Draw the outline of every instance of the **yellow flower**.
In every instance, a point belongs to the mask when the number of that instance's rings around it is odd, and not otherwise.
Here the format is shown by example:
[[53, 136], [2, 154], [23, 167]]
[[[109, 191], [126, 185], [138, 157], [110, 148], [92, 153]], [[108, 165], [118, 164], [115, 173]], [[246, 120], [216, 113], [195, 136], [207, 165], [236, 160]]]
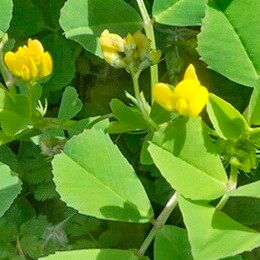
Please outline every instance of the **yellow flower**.
[[198, 116], [205, 106], [208, 100], [209, 94], [207, 88], [201, 85], [200, 81], [198, 80], [194, 66], [191, 63], [187, 69], [186, 69], [183, 80], [177, 84], [177, 85], [172, 91], [167, 84], [162, 83], [158, 83], [154, 86], [153, 91], [153, 96], [156, 102], [166, 110], [169, 111], [177, 111], [179, 114], [191, 117]]
[[100, 42], [102, 50], [105, 49], [110, 49], [114, 51], [121, 52], [123, 52], [125, 47], [125, 40], [117, 34], [111, 33], [110, 33], [108, 29], [105, 29], [101, 34], [100, 38]]
[[19, 47], [17, 51], [15, 52], [10, 51], [5, 54], [4, 59], [7, 68], [11, 71], [14, 76], [19, 77], [26, 81], [36, 81], [45, 77], [52, 73], [53, 66], [52, 57], [48, 52], [44, 52], [44, 49], [41, 43], [37, 40], [28, 39], [28, 44], [23, 46]]
[[117, 34], [111, 33], [106, 29], [100, 34], [100, 43], [104, 59], [112, 66], [116, 68], [124, 68], [132, 74], [138, 73], [151, 65], [158, 63], [160, 59], [161, 55], [161, 51], [151, 49], [151, 42], [144, 34], [139, 31], [135, 32], [133, 35], [129, 33], [125, 38], [123, 38]]
[[111, 33], [106, 29], [101, 33], [100, 40], [101, 47], [103, 54], [104, 59], [112, 66], [116, 68], [124, 68], [125, 66], [124, 62], [123, 62], [121, 57], [120, 52], [124, 52], [125, 46], [125, 40], [118, 35], [116, 34]]

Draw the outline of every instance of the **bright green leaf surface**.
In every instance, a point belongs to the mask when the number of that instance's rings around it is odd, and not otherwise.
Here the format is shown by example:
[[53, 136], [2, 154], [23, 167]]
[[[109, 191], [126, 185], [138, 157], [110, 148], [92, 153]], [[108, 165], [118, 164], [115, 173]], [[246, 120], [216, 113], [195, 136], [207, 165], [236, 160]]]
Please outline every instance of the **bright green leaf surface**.
[[191, 250], [190, 245], [188, 239], [187, 232], [185, 229], [174, 226], [166, 225], [156, 234], [154, 248], [155, 260], [162, 260], [182, 259], [189, 260], [193, 259], [191, 255]]
[[198, 50], [201, 56], [202, 60], [206, 62], [210, 68], [222, 74], [228, 78], [238, 83], [248, 86], [254, 87], [256, 81], [259, 77], [260, 65], [260, 48], [255, 47], [260, 45], [260, 15], [260, 1], [250, 0], [210, 0], [206, 9], [206, 17], [203, 19], [202, 24], [201, 32], [198, 37]]
[[245, 251], [248, 251], [260, 246], [260, 234], [254, 230], [247, 227], [232, 219], [225, 214], [219, 211], [216, 212], [214, 207], [201, 203], [194, 203], [187, 200], [180, 196], [178, 200], [181, 211], [183, 215], [185, 225], [188, 231], [188, 235], [191, 246], [194, 259], [203, 260], [205, 259], [210, 260], [214, 260], [236, 255]]
[[41, 258], [39, 259], [48, 260], [65, 260], [69, 259], [86, 260], [97, 260], [95, 259], [102, 260], [123, 260], [121, 259], [128, 260], [136, 260], [141, 259], [135, 255], [130, 251], [117, 249], [90, 249], [88, 250], [78, 250], [66, 252], [58, 252], [53, 255], [50, 255], [46, 257]]
[[260, 198], [260, 181], [258, 181], [245, 185], [239, 187], [235, 190], [228, 193], [229, 196], [234, 196], [247, 197], [251, 197]]
[[155, 164], [160, 171], [162, 175], [170, 184], [176, 191], [186, 197], [190, 198], [194, 200], [210, 200], [215, 199], [219, 197], [225, 193], [226, 189], [226, 184], [222, 181], [213, 176], [211, 176], [201, 170], [179, 158], [175, 156], [171, 153], [153, 144], [151, 144], [148, 149], [153, 159]]
[[227, 139], [238, 139], [249, 128], [245, 119], [232, 105], [220, 98], [213, 94], [210, 94], [209, 103], [208, 101], [207, 107], [207, 111], [211, 121], [215, 129], [220, 136]]
[[85, 49], [101, 57], [102, 56], [98, 40], [101, 33], [104, 29], [108, 29], [115, 33], [121, 34], [123, 36], [132, 31], [132, 33], [141, 28], [141, 20], [139, 15], [132, 7], [121, 0], [68, 0], [61, 11], [60, 24], [65, 33], [65, 36], [80, 43]]
[[11, 98], [8, 93], [4, 89], [0, 89], [0, 114], [1, 126], [3, 130], [4, 134], [11, 137], [19, 133], [24, 130], [32, 127], [31, 123], [32, 124], [29, 113], [30, 113], [29, 108], [29, 106], [28, 97], [24, 95], [19, 94], [14, 96]]
[[100, 131], [95, 129], [85, 131], [81, 134], [72, 138], [65, 146], [64, 152], [56, 156], [53, 162], [54, 181], [58, 192], [64, 202], [73, 207], [83, 214], [94, 216], [98, 218], [134, 222], [149, 222], [153, 215], [150, 203], [143, 187], [136, 175], [132, 167], [122, 155], [117, 147], [114, 145], [109, 136]]
[[118, 121], [114, 121], [110, 123], [110, 124], [106, 130], [109, 133], [121, 133], [126, 131], [134, 131], [143, 130], [147, 128], [147, 126], [141, 114], [137, 109], [137, 108], [126, 106], [123, 102], [118, 99], [114, 99], [110, 102], [110, 106], [114, 116], [118, 119]]
[[162, 147], [173, 154], [186, 162], [191, 165], [197, 168], [211, 176], [223, 182], [227, 182], [227, 177], [224, 169], [218, 154], [214, 145], [208, 133], [209, 129], [205, 123], [201, 119], [200, 117], [187, 119], [188, 118], [179, 118], [165, 128], [160, 129], [159, 131], [155, 132], [152, 142]]
[[61, 103], [58, 114], [58, 118], [62, 120], [68, 120], [72, 118], [81, 110], [82, 106], [83, 105], [81, 101], [78, 97], [78, 94], [75, 88], [71, 87], [67, 87], [64, 92], [62, 98]]
[[1, 5], [0, 12], [0, 38], [2, 37], [4, 32], [6, 32], [9, 26], [10, 20], [11, 22], [12, 14], [13, 4], [12, 0], [0, 0], [0, 7]]
[[208, 134], [208, 128], [199, 117], [197, 118], [181, 118], [177, 119], [167, 127], [155, 133], [152, 141], [159, 146], [152, 145], [148, 149], [156, 165], [159, 169], [164, 177], [171, 185], [175, 189], [183, 195], [193, 199], [213, 199], [221, 196], [226, 189], [227, 177], [219, 156], [216, 151], [215, 147]]
[[153, 6], [153, 15], [156, 21], [156, 22], [168, 25], [179, 26], [189, 26], [200, 25], [201, 21], [205, 14], [206, 0], [195, 0], [197, 1], [191, 0], [155, 0]]
[[0, 217], [8, 210], [11, 205], [16, 197], [17, 197], [21, 190], [21, 183], [19, 178], [11, 175], [12, 172], [8, 166], [1, 164], [0, 165], [0, 172], [1, 170], [0, 179]]

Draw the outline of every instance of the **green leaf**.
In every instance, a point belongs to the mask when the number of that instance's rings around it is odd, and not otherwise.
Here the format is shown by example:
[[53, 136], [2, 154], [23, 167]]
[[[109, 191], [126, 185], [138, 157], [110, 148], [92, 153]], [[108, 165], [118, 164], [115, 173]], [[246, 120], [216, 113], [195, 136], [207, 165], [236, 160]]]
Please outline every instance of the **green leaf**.
[[[260, 244], [260, 234], [256, 231], [247, 227], [232, 219], [221, 211], [215, 211], [215, 208], [205, 203], [197, 203], [187, 200], [180, 196], [178, 199], [180, 209], [183, 215], [184, 222], [188, 232], [188, 235], [191, 246], [194, 259], [201, 259], [213, 260], [236, 255], [245, 251], [249, 251], [259, 246]], [[193, 221], [198, 220], [200, 221]]]
[[47, 228], [51, 226], [47, 219], [47, 216], [41, 215], [37, 216], [35, 216], [29, 220], [23, 223], [20, 228], [20, 233], [19, 233], [21, 237], [25, 236], [32, 235], [39, 237], [39, 238], [43, 236], [43, 234]]
[[7, 211], [13, 202], [16, 197], [17, 197], [21, 190], [21, 183], [19, 178], [15, 176], [12, 175], [12, 172], [9, 167], [3, 164], [0, 164], [0, 168], [1, 172], [0, 177], [0, 218]]
[[244, 117], [230, 104], [217, 96], [213, 94], [210, 94], [209, 101], [207, 105], [207, 112], [214, 127], [220, 137], [228, 139], [237, 139], [247, 131], [250, 129]]
[[24, 95], [18, 94], [11, 96], [13, 97], [10, 96], [8, 91], [4, 91], [6, 90], [0, 88], [0, 114], [1, 126], [4, 134], [11, 137], [23, 131], [23, 130], [32, 128], [32, 121], [30, 116], [29, 103], [28, 97]]
[[0, 236], [0, 240], [6, 242], [15, 242], [18, 235], [18, 233], [17, 226], [5, 216], [5, 217], [0, 218], [0, 227], [1, 231]]
[[257, 81], [252, 93], [249, 104], [244, 114], [250, 123], [254, 125], [259, 125], [260, 123], [260, 77]]
[[132, 7], [121, 0], [68, 0], [65, 4], [61, 11], [60, 24], [65, 33], [66, 37], [79, 43], [87, 50], [101, 57], [102, 57], [101, 50], [98, 41], [100, 34], [104, 29], [108, 29], [123, 36], [130, 32], [132, 33], [141, 28], [141, 20], [139, 15]]
[[247, 197], [251, 197], [260, 198], [260, 181], [258, 181], [245, 185], [239, 187], [235, 190], [228, 193], [229, 196]]
[[172, 187], [185, 196], [194, 199], [213, 199], [221, 196], [226, 189], [227, 177], [221, 161], [211, 140], [207, 132], [208, 128], [199, 117], [189, 119], [183, 118], [179, 118], [165, 128], [163, 128], [157, 132], [155, 132], [152, 142], [158, 145], [151, 145], [148, 149], [156, 165], [165, 179], [169, 182]]
[[156, 233], [154, 248], [155, 260], [162, 260], [182, 259], [189, 260], [193, 259], [191, 254], [191, 250], [190, 245], [188, 239], [187, 231], [184, 229], [174, 226], [165, 225], [157, 234]]
[[62, 260], [66, 259], [89, 260], [97, 260], [95, 259], [104, 260], [123, 260], [121, 259], [128, 260], [136, 260], [141, 259], [135, 255], [130, 251], [118, 249], [89, 249], [87, 250], [79, 250], [64, 252], [58, 252], [53, 255], [50, 255], [46, 257], [41, 258], [39, 259], [46, 260]]
[[1, 129], [0, 132], [0, 145], [3, 145], [14, 140], [14, 138], [6, 135]]
[[0, 7], [1, 5], [0, 12], [0, 39], [3, 35], [7, 30], [12, 17], [13, 4], [12, 0], [0, 0]]
[[18, 172], [19, 170], [19, 164], [16, 155], [11, 149], [9, 146], [5, 145], [1, 145], [0, 148], [0, 162], [7, 165], [13, 170]]
[[223, 209], [223, 212], [232, 218], [244, 225], [251, 228], [259, 231], [259, 227], [260, 205], [260, 200], [256, 198], [248, 197], [230, 197], [228, 201], [225, 205]]
[[68, 120], [74, 117], [81, 109], [83, 105], [81, 101], [78, 97], [78, 94], [76, 89], [72, 87], [67, 87], [64, 92], [62, 98], [61, 103], [58, 114], [58, 118], [62, 120]]
[[200, 25], [201, 21], [205, 14], [206, 0], [195, 0], [197, 1], [191, 0], [155, 0], [153, 6], [153, 16], [158, 23], [175, 26], [191, 26]]
[[224, 194], [227, 188], [225, 183], [214, 176], [208, 175], [208, 174], [179, 158], [175, 156], [169, 152], [153, 144], [151, 144], [148, 149], [153, 159], [155, 164], [158, 168], [163, 176], [177, 192], [181, 194], [186, 197], [190, 198], [194, 200], [212, 200], [217, 198]]
[[144, 120], [141, 114], [136, 107], [130, 107], [126, 105], [121, 101], [118, 99], [112, 99], [111, 103], [110, 101], [110, 106], [114, 116], [118, 119], [118, 121], [110, 123], [106, 130], [109, 133], [115, 134], [116, 133], [120, 133], [128, 131], [128, 132], [133, 131], [138, 131], [147, 129], [147, 125]]
[[167, 111], [160, 106], [160, 105], [155, 102], [154, 101], [151, 107], [151, 111], [150, 116], [153, 120], [155, 123], [159, 125], [170, 121], [175, 118], [177, 114], [172, 112]]
[[43, 155], [41, 150], [39, 146], [36, 145], [31, 142], [22, 142], [20, 145], [19, 150], [18, 159], [23, 171], [22, 178], [23, 182], [24, 181], [31, 185], [29, 186], [36, 185], [42, 183], [51, 181], [52, 179], [52, 170], [50, 162], [47, 157]]
[[41, 183], [35, 187], [34, 194], [34, 198], [39, 201], [43, 201], [55, 198], [56, 197], [58, 197], [58, 195], [55, 189], [55, 183], [54, 185], [53, 181], [47, 181], [49, 182], [45, 182]]
[[[90, 118], [85, 118], [75, 122], [75, 123], [69, 126], [67, 131], [71, 135], [69, 136], [77, 135], [81, 133], [86, 129], [90, 128], [90, 124], [94, 122], [93, 121], [99, 118], [100, 117], [88, 117]], [[105, 119], [101, 121], [100, 121], [92, 126], [93, 127], [96, 129], [104, 131], [108, 127], [109, 123], [109, 119]]]
[[43, 249], [44, 247], [46, 251], [46, 247], [43, 240], [38, 237], [34, 235], [29, 235], [22, 237], [20, 241], [21, 247], [23, 248], [23, 252], [29, 257], [34, 259], [38, 259], [42, 254]]
[[221, 161], [216, 149], [215, 145], [210, 138], [209, 133], [212, 130], [201, 120], [200, 116], [196, 118], [179, 118], [170, 123], [166, 128], [162, 127], [159, 131], [155, 132], [152, 142], [172, 153], [177, 157], [179, 157], [183, 160], [201, 170], [211, 175], [224, 182], [227, 182], [227, 177]]
[[108, 136], [101, 131], [94, 129], [85, 131], [81, 134], [72, 138], [65, 146], [63, 153], [56, 155], [53, 161], [53, 167], [54, 181], [62, 200], [79, 211], [80, 213], [97, 217], [97, 218], [133, 222], [149, 222], [153, 215], [152, 209], [150, 203], [143, 187], [140, 181], [137, 177], [132, 167], [123, 156]]
[[69, 85], [72, 81], [75, 75], [76, 70], [75, 63], [75, 51], [64, 36], [59, 36], [55, 34], [50, 34], [42, 39], [42, 41], [46, 50], [49, 51], [52, 56], [54, 63], [53, 71], [50, 78], [47, 82], [43, 84], [45, 90], [47, 90], [51, 92], [59, 90]]
[[210, 0], [206, 9], [206, 15], [202, 22], [201, 32], [198, 36], [198, 50], [202, 60], [206, 62], [210, 68], [236, 82], [246, 86], [254, 87], [256, 81], [259, 77], [260, 65], [260, 49], [255, 47], [260, 40], [260, 18], [259, 14], [260, 10], [260, 1], [246, 0], [242, 1], [238, 0]]
[[13, 17], [11, 21], [10, 27], [8, 31], [9, 36], [10, 36], [16, 39], [21, 38], [19, 39], [23, 40], [33, 35], [35, 35], [44, 29], [44, 21], [43, 16], [41, 11], [35, 3], [34, 2], [36, 1], [30, 0], [13, 0], [14, 5], [13, 12]]

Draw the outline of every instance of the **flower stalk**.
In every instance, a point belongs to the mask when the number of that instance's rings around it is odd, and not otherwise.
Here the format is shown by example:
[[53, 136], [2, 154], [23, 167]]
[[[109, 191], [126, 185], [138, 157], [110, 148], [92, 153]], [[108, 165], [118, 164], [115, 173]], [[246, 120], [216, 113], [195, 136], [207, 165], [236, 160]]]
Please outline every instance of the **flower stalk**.
[[142, 115], [144, 119], [153, 131], [159, 130], [158, 129], [158, 127], [156, 123], [151, 119], [150, 115], [150, 111], [148, 111], [147, 106], [148, 104], [144, 103], [146, 102], [144, 98], [141, 95], [139, 84], [139, 73], [135, 74], [131, 74], [132, 76], [134, 88], [135, 97], [137, 101], [138, 106]]
[[[237, 185], [237, 181], [238, 173], [237, 167], [231, 165], [231, 169], [230, 176], [228, 182], [228, 191], [232, 191], [236, 189]], [[215, 209], [219, 211], [224, 207], [227, 202], [229, 198], [229, 195], [225, 194], [224, 194], [222, 198], [220, 200]]]
[[1, 73], [5, 82], [6, 86], [9, 88], [14, 85], [14, 80], [11, 73], [10, 73], [6, 67], [5, 63], [4, 62], [4, 47], [8, 41], [8, 35], [6, 34], [5, 33], [1, 40], [0, 45], [0, 67]]
[[157, 233], [165, 224], [167, 220], [176, 206], [177, 206], [177, 193], [174, 193], [172, 197], [170, 199], [161, 213], [156, 220], [155, 219], [154, 225], [150, 232], [141, 246], [138, 252], [138, 256], [143, 256], [155, 237]]
[[[143, 0], [137, 0], [137, 2], [143, 21], [144, 28], [147, 38], [151, 40], [151, 48], [154, 50], [156, 50], [156, 43], [154, 30], [153, 26], [153, 22], [150, 17], [148, 13], [145, 5]], [[158, 66], [157, 64], [150, 66], [151, 80], [151, 92], [154, 85], [159, 81], [158, 70]], [[151, 94], [151, 102], [153, 102], [153, 97]]]

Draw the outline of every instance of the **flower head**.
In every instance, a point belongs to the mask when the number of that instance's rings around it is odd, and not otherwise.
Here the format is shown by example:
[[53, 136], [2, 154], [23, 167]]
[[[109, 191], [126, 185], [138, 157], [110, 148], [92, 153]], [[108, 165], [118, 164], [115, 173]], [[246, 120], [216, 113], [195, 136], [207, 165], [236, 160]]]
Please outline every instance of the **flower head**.
[[44, 52], [44, 49], [41, 43], [37, 40], [28, 39], [28, 44], [23, 46], [19, 47], [17, 51], [15, 52], [10, 51], [5, 54], [4, 59], [6, 66], [11, 71], [13, 75], [22, 79], [26, 81], [36, 81], [46, 77], [52, 73], [53, 65], [51, 56], [48, 52]]
[[125, 38], [123, 38], [117, 34], [111, 33], [106, 29], [101, 33], [100, 38], [100, 43], [103, 54], [104, 59], [112, 66], [116, 68], [125, 68], [129, 72], [133, 74], [141, 71], [150, 66], [159, 62], [162, 53], [158, 50], [151, 50], [151, 41], [143, 34], [139, 31], [135, 32], [133, 35], [129, 33]]
[[101, 47], [103, 54], [104, 59], [112, 66], [116, 68], [123, 68], [126, 66], [125, 65], [121, 58], [120, 52], [123, 52], [125, 48], [125, 40], [118, 35], [116, 34], [111, 33], [106, 29], [101, 33], [100, 40]]
[[191, 117], [198, 116], [205, 106], [208, 100], [208, 96], [209, 94], [207, 88], [201, 85], [200, 81], [198, 80], [194, 66], [191, 64], [186, 70], [184, 75], [184, 79], [176, 85], [176, 86], [172, 91], [167, 84], [162, 83], [158, 83], [154, 86], [153, 91], [153, 96], [156, 102], [166, 110], [171, 111], [177, 111], [179, 114]]

